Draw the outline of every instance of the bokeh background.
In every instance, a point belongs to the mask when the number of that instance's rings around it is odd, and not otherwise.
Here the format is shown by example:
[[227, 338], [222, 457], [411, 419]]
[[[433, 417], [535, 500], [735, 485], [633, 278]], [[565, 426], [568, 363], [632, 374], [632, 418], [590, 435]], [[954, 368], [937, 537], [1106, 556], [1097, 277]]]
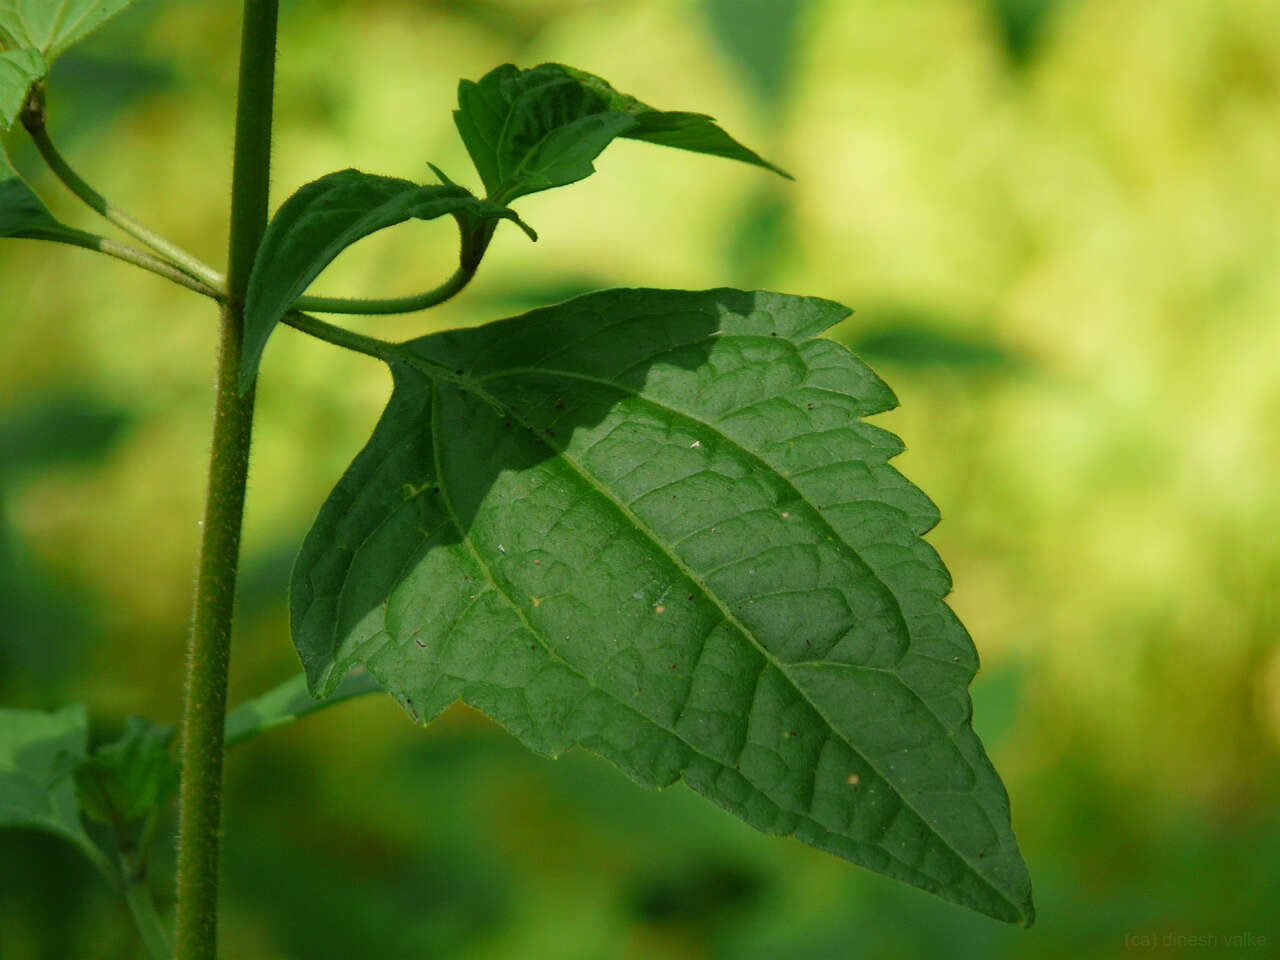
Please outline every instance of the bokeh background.
[[[608, 148], [589, 181], [519, 201], [540, 242], [501, 228], [479, 278], [462, 298], [427, 315], [351, 322], [386, 338], [475, 323], [605, 285], [765, 288], [837, 298], [858, 311], [834, 332], [887, 377], [903, 405], [876, 420], [909, 444], [897, 465], [940, 504], [944, 521], [930, 536], [955, 575], [954, 604], [982, 652], [974, 720], [1007, 783], [1040, 914], [1033, 930], [1010, 929], [790, 841], [760, 836], [680, 786], [649, 793], [591, 754], [537, 759], [479, 714], [456, 707], [423, 731], [384, 696], [351, 701], [239, 748], [228, 758], [223, 955], [240, 960], [383, 958], [733, 960], [1280, 955], [1280, 3], [1275, 0], [288, 0], [283, 4], [274, 184], [277, 203], [303, 182], [345, 165], [427, 181], [426, 160], [478, 187], [450, 118], [456, 81], [505, 62], [561, 61], [593, 71], [656, 107], [713, 112], [739, 138], [797, 175], [793, 185], [752, 168], [624, 141]], [[0, 255], [0, 701], [10, 707], [88, 703], [96, 740], [116, 736], [129, 712], [175, 723], [210, 416], [214, 311], [182, 289], [77, 249], [5, 240]], [[54, 69], [50, 127], [76, 165], [105, 195], [213, 263], [223, 263], [238, 26], [236, 3], [144, 0]], [[233, 670], [233, 703], [296, 673], [283, 604], [290, 561], [315, 510], [375, 422], [390, 385], [380, 365], [282, 329], [268, 348], [261, 387]], [[6, 960], [140, 957], [124, 906], [71, 848], [36, 833], [0, 832], [0, 955]], [[314, 292], [400, 295], [432, 285], [453, 270], [452, 226], [407, 224], [345, 253]], [[64, 220], [97, 230], [13, 135], [13, 156]], [[152, 876], [163, 911], [171, 908], [171, 856], [163, 852]]]

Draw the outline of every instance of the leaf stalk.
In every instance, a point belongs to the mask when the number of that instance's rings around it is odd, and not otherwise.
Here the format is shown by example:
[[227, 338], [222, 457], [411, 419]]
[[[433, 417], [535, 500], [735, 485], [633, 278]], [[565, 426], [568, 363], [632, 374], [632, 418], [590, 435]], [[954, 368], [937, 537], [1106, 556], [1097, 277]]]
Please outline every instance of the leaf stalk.
[[101, 216], [160, 255], [184, 273], [219, 292], [225, 288], [226, 278], [201, 260], [165, 238], [107, 200], [75, 171], [54, 144], [47, 130], [47, 115], [42, 86], [37, 84], [28, 96], [21, 113], [21, 121], [41, 156], [54, 174], [73, 194]]

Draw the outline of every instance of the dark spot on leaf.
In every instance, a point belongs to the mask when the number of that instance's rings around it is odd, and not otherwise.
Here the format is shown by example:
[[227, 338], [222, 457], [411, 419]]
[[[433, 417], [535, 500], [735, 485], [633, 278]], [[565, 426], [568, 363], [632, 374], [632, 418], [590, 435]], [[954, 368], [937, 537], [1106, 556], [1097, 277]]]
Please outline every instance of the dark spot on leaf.
[[564, 405], [563, 398], [557, 397], [555, 404], [556, 409], [563, 409]]

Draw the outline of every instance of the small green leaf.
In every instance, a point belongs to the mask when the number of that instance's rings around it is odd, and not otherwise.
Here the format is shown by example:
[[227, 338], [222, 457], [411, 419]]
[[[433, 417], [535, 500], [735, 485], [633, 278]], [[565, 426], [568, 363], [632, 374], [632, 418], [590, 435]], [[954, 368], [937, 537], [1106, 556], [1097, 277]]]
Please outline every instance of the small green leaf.
[[1007, 794], [972, 727], [968, 686], [979, 661], [968, 634], [943, 600], [951, 581], [938, 555], [920, 538], [939, 520], [935, 505], [887, 462], [903, 449], [897, 437], [862, 421], [897, 402], [888, 387], [846, 348], [819, 335], [849, 311], [828, 301], [763, 293], [624, 290], [603, 292], [486, 326], [440, 333], [406, 343], [392, 369], [396, 389], [373, 435], [322, 509], [295, 566], [291, 591], [292, 632], [313, 690], [325, 694], [359, 662], [417, 719], [428, 720], [459, 698], [495, 717], [533, 750], [554, 756], [577, 744], [604, 755], [640, 782], [662, 787], [679, 779], [767, 834], [786, 834], [1000, 919], [1030, 923], [1031, 885], [1010, 826]]
[[327, 175], [300, 188], [279, 209], [266, 229], [249, 282], [245, 313], [245, 346], [241, 372], [241, 388], [245, 391], [255, 378], [263, 349], [278, 322], [324, 268], [346, 248], [370, 234], [413, 218], [429, 220], [449, 214], [459, 218], [464, 231], [482, 222], [506, 219], [516, 222], [534, 240], [537, 235], [509, 209], [476, 198], [463, 188], [452, 184], [421, 186], [402, 179], [375, 175], [349, 169]]
[[50, 63], [62, 52], [87, 36], [111, 18], [132, 4], [135, 0], [0, 0], [0, 42], [13, 49], [32, 49], [40, 51]]
[[9, 129], [18, 117], [30, 87], [45, 76], [48, 70], [47, 63], [38, 51], [30, 49], [0, 51], [0, 134]]
[[34, 828], [60, 836], [76, 845], [96, 864], [109, 873], [103, 854], [86, 833], [80, 818], [80, 809], [72, 775], [74, 768], [86, 758], [89, 725], [84, 707], [78, 704], [64, 707], [53, 713], [31, 710], [0, 708], [0, 827]]
[[492, 200], [506, 204], [518, 197], [582, 180], [594, 171], [593, 161], [614, 138], [624, 137], [747, 162], [789, 176], [729, 136], [705, 114], [658, 111], [615, 89], [598, 76], [553, 62], [524, 71], [508, 63], [490, 72], [477, 82], [461, 81], [458, 93], [459, 109], [454, 112], [455, 123]]
[[305, 674], [300, 674], [259, 696], [238, 706], [228, 714], [225, 729], [225, 744], [229, 747], [273, 728], [290, 723], [301, 717], [352, 698], [383, 690], [365, 670], [358, 670], [346, 678], [331, 695], [324, 699], [317, 699], [308, 692]]
[[6, 237], [36, 239], [75, 243], [81, 245], [88, 243], [96, 245], [99, 239], [92, 235], [64, 225], [52, 216], [43, 203], [11, 167], [0, 145], [0, 238]]
[[159, 726], [144, 717], [132, 716], [127, 719], [126, 728], [119, 740], [99, 747], [75, 769], [75, 782], [83, 809], [91, 817], [116, 826], [123, 826], [140, 820], [167, 800], [178, 785], [179, 767], [169, 752], [174, 730], [167, 726]]

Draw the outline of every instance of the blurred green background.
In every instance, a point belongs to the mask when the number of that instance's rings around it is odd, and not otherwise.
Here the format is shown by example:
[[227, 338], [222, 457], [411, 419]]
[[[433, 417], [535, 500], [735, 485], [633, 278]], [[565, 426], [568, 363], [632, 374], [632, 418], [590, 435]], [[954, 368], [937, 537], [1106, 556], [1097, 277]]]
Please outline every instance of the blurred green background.
[[[955, 574], [954, 604], [982, 653], [974, 720], [1009, 787], [1016, 830], [1032, 870], [1040, 919], [1031, 931], [1007, 928], [795, 843], [758, 835], [680, 786], [654, 794], [581, 751], [551, 763], [528, 754], [482, 715], [455, 707], [424, 732], [384, 696], [349, 702], [237, 749], [227, 766], [223, 956], [245, 960], [352, 958], [837, 960], [932, 957], [1276, 956], [1280, 946], [1280, 10], [1277, 0], [287, 0], [283, 3], [274, 181], [277, 203], [305, 181], [346, 166], [427, 181], [426, 160], [478, 187], [450, 118], [456, 81], [504, 63], [570, 62], [661, 108], [702, 110], [797, 176], [794, 185], [747, 167], [624, 141], [608, 149], [591, 180], [519, 202], [540, 243], [504, 226], [469, 293], [429, 315], [351, 321], [386, 338], [481, 322], [602, 285], [765, 288], [837, 298], [858, 311], [834, 333], [887, 377], [903, 407], [876, 420], [908, 442], [898, 466], [940, 504], [944, 521], [930, 537]], [[210, 415], [214, 311], [164, 281], [69, 247], [6, 240], [0, 248], [0, 704], [48, 709], [76, 699], [89, 705], [95, 740], [114, 737], [131, 711], [175, 723]], [[223, 263], [239, 5], [144, 0], [54, 69], [50, 127], [75, 165], [108, 197], [213, 263]], [[248, 698], [296, 672], [284, 602], [289, 563], [312, 516], [375, 422], [390, 385], [380, 365], [282, 329], [268, 349], [261, 383], [231, 701]], [[36, 833], [0, 832], [0, 958], [18, 960], [140, 957], [124, 906], [70, 847]], [[342, 295], [415, 293], [452, 271], [456, 237], [440, 223], [401, 226], [346, 253], [313, 292]], [[11, 135], [14, 158], [65, 221], [98, 229]], [[171, 908], [171, 861], [162, 857], [153, 874], [162, 910]]]

